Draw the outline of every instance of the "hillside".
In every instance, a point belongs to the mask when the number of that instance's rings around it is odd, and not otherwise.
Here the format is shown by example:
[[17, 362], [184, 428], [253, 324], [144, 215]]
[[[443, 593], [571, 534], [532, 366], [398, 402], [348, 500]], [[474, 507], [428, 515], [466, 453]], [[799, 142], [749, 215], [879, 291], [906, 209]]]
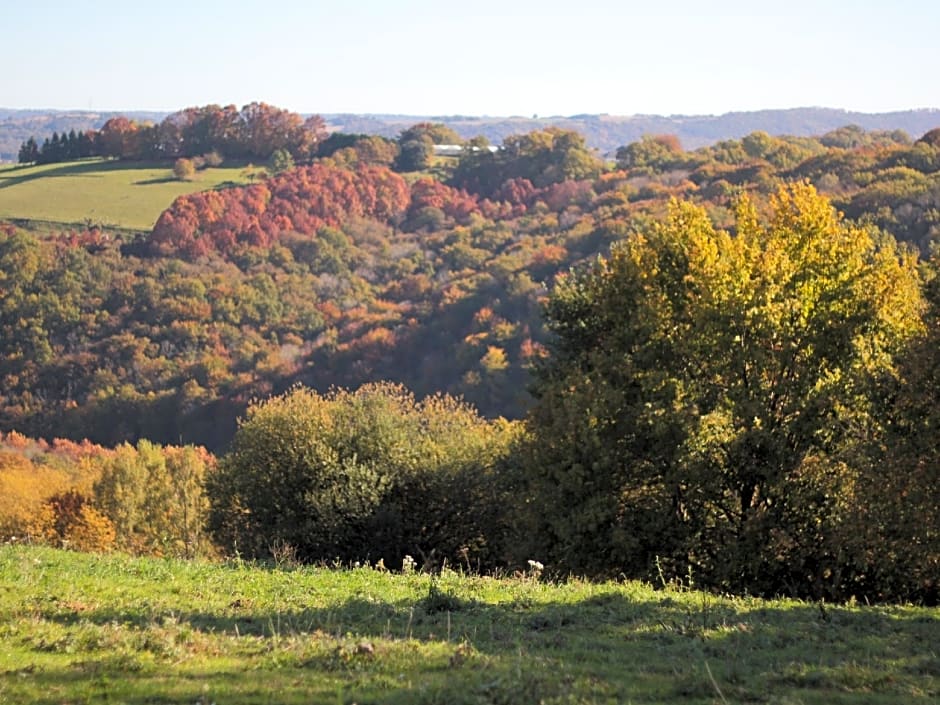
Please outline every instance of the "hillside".
[[41, 705], [66, 702], [257, 703], [271, 702], [498, 703], [679, 702], [697, 705], [719, 702], [877, 703], [933, 703], [940, 693], [935, 654], [937, 611], [913, 607], [822, 606], [794, 601], [720, 598], [675, 584], [660, 592], [640, 583], [539, 582], [536, 575], [499, 579], [465, 576], [453, 572], [392, 574], [371, 568], [271, 568], [234, 561], [223, 564], [87, 555], [37, 548], [2, 546], [0, 554], [0, 700]]
[[[192, 554], [207, 530], [221, 550], [264, 559], [288, 544], [303, 561], [385, 559], [398, 568], [406, 555], [489, 570], [522, 565], [533, 555], [561, 574], [672, 580], [693, 571], [700, 584], [725, 593], [937, 604], [937, 409], [940, 291], [935, 252], [940, 230], [940, 128], [911, 141], [904, 133], [842, 128], [814, 138], [776, 138], [762, 132], [688, 151], [671, 135], [648, 136], [617, 151], [616, 165], [598, 159], [578, 133], [553, 128], [509, 137], [499, 151], [469, 148], [445, 162], [424, 159], [448, 128], [425, 124], [396, 141], [298, 131], [307, 159], [268, 178], [176, 197], [147, 233], [115, 233], [99, 227], [0, 226], [0, 427], [10, 451], [1, 453], [8, 536], [39, 536], [58, 544]], [[58, 177], [39, 176], [30, 184], [54, 187]], [[221, 461], [178, 443], [207, 446]], [[219, 113], [197, 112], [192, 127]], [[115, 174], [133, 166], [116, 159]]]

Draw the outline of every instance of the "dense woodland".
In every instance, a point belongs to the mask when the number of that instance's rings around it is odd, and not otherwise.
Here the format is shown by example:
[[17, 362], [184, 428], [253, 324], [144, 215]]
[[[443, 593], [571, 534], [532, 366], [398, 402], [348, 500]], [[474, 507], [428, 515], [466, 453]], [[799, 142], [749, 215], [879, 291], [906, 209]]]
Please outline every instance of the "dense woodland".
[[[836, 598], [938, 600], [940, 561], [936, 393], [938, 296], [932, 252], [940, 230], [940, 129], [918, 137], [846, 127], [815, 138], [774, 137], [762, 132], [687, 152], [673, 135], [649, 136], [618, 149], [615, 164], [601, 161], [578, 133], [553, 128], [514, 136], [493, 153], [483, 140], [469, 140], [459, 160], [433, 160], [431, 147], [455, 139], [442, 125], [420, 124], [393, 139], [323, 133], [318, 123], [266, 107], [247, 113], [214, 107], [180, 112], [156, 126], [113, 125], [89, 140], [117, 158], [176, 157], [209, 153], [263, 159], [283, 149], [299, 164], [258, 183], [182, 196], [166, 209], [151, 232], [129, 241], [94, 228], [45, 237], [5, 225], [0, 236], [0, 429], [6, 431], [0, 478], [10, 486], [3, 531], [92, 548], [194, 553], [235, 548], [261, 558], [288, 549], [306, 560], [384, 560], [393, 567], [407, 555], [489, 569], [543, 559], [558, 574], [695, 576], [714, 589]], [[260, 115], [265, 126], [212, 132], [224, 116], [232, 126]], [[38, 524], [26, 520], [28, 501], [45, 508]], [[219, 462], [193, 445], [224, 454]]]

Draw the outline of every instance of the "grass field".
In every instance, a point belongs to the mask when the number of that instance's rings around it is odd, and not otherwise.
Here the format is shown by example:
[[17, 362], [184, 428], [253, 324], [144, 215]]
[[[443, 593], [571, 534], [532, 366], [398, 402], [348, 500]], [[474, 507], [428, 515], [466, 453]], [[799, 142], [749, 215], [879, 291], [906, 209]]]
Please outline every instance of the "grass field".
[[88, 222], [103, 226], [148, 232], [162, 211], [179, 195], [214, 188], [226, 182], [243, 183], [243, 165], [207, 169], [198, 172], [193, 181], [183, 182], [174, 179], [170, 163], [134, 163], [91, 159], [74, 162], [36, 166], [19, 166], [0, 169], [0, 219], [41, 221], [70, 227], [81, 226]]
[[496, 580], [453, 573], [394, 575], [370, 569], [272, 569], [237, 563], [217, 564], [74, 554], [45, 548], [0, 547], [0, 702], [48, 705], [66, 703], [218, 703], [777, 703], [935, 703], [940, 696], [940, 612], [916, 607], [821, 606], [799, 602], [720, 598], [678, 588], [658, 591], [641, 584], [542, 583], [531, 577]]

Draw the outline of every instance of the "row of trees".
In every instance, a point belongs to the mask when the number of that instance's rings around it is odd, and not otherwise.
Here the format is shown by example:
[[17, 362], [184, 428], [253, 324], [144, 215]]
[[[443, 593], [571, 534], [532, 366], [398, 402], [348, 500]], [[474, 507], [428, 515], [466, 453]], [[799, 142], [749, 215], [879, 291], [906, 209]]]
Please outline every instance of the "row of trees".
[[0, 437], [0, 541], [37, 541], [78, 550], [93, 551], [120, 550], [138, 554], [192, 556], [213, 554], [212, 544], [205, 529], [208, 505], [204, 484], [215, 465], [215, 459], [199, 447], [161, 447], [146, 441], [109, 449], [86, 442], [79, 444], [59, 439], [53, 442], [35, 441], [14, 432]]
[[96, 156], [99, 150], [97, 142], [97, 132], [77, 132], [73, 129], [69, 133], [60, 135], [55, 131], [50, 138], [46, 138], [40, 146], [34, 137], [30, 137], [21, 145], [17, 159], [20, 164], [32, 163], [45, 164], [79, 159]]
[[111, 118], [98, 130], [62, 135], [54, 134], [40, 145], [31, 137], [20, 147], [19, 163], [52, 163], [93, 156], [132, 160], [155, 160], [187, 158], [218, 152], [228, 158], [267, 161], [277, 150], [285, 150], [296, 160], [308, 160], [316, 156], [319, 143], [326, 135], [324, 121], [318, 116], [305, 118], [298, 114], [256, 101], [243, 107], [210, 105], [182, 110], [167, 117], [158, 124], [141, 123], [122, 117]]

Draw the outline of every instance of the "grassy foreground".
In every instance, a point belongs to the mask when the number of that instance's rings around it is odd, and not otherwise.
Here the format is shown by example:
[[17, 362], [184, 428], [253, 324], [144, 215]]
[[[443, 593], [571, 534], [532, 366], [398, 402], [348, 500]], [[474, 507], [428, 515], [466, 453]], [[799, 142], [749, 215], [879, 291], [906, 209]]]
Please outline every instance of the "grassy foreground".
[[0, 219], [23, 219], [72, 226], [90, 222], [102, 226], [149, 232], [161, 213], [179, 195], [213, 188], [226, 182], [239, 183], [244, 182], [243, 167], [236, 166], [206, 169], [198, 172], [192, 181], [182, 182], [173, 177], [171, 163], [135, 163], [90, 159], [81, 161], [35, 166], [20, 166], [0, 169]]
[[597, 584], [575, 581], [551, 586], [529, 578], [499, 579], [461, 576], [455, 573], [395, 575], [370, 569], [270, 569], [237, 563], [220, 564], [75, 554], [41, 547], [0, 547], [0, 703], [218, 703], [781, 703], [929, 703], [940, 697], [940, 610], [911, 607], [825, 606], [797, 602], [718, 598], [687, 590], [656, 591], [639, 583]]

